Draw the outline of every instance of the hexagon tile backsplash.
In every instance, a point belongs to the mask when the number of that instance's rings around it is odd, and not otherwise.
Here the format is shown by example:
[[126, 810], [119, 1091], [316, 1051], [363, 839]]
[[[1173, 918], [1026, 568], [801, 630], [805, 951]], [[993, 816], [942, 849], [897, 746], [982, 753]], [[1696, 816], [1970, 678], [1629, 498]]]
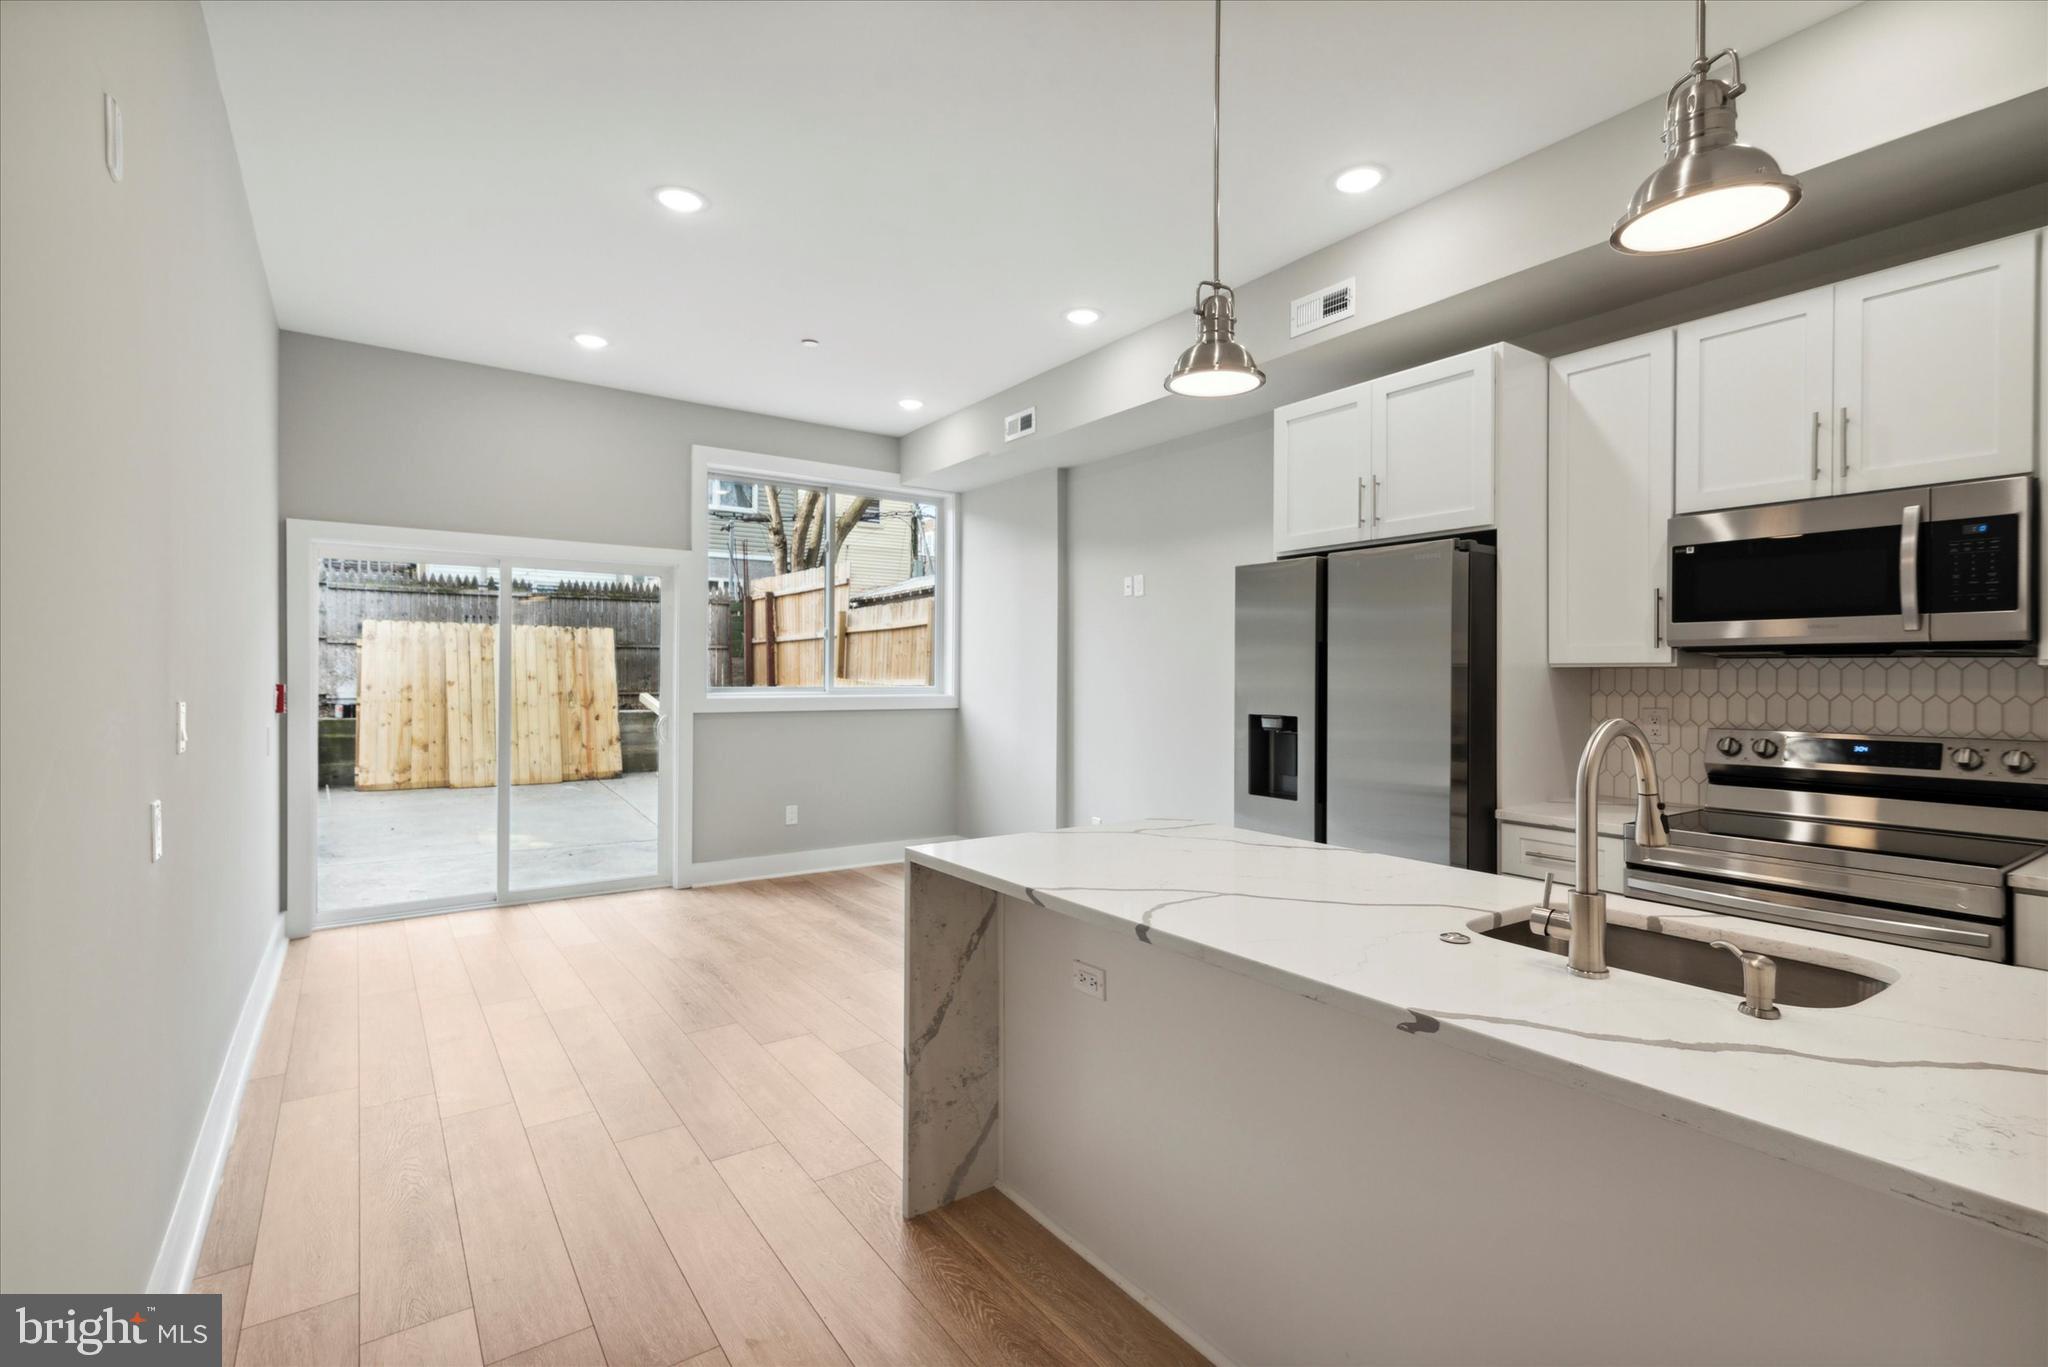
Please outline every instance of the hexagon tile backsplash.
[[[1590, 713], [1594, 722], [1618, 716], [1641, 722], [1645, 709], [1663, 708], [1670, 717], [1668, 744], [1654, 747], [1667, 803], [1694, 806], [1704, 798], [1706, 732], [1714, 726], [1729, 725], [1905, 735], [1949, 735], [2048, 740], [2048, 668], [2032, 661], [1890, 658], [1796, 658], [1707, 662], [1698, 667], [1595, 669]], [[1601, 787], [1604, 795], [1626, 798], [1633, 792], [1623, 749], [1612, 746], [1604, 760]]]

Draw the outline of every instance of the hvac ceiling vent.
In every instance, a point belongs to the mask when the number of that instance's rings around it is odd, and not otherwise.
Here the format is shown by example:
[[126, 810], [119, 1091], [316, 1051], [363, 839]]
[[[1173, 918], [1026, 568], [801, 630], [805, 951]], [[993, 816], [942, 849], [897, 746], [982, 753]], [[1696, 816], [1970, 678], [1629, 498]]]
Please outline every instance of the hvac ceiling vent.
[[1290, 337], [1297, 337], [1315, 329], [1352, 317], [1355, 313], [1355, 277], [1294, 300], [1291, 307]]
[[1004, 441], [1010, 442], [1032, 434], [1036, 431], [1035, 406], [1009, 415], [1004, 419]]

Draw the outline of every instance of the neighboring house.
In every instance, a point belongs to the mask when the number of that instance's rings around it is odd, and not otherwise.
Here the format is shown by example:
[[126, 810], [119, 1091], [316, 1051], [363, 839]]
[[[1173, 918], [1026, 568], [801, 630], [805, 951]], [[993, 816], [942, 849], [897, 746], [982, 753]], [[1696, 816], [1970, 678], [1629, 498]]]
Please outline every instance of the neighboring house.
[[[936, 517], [930, 505], [883, 499], [866, 508], [838, 552], [838, 561], [855, 592], [885, 588], [932, 572]], [[706, 549], [708, 587], [737, 594], [745, 584], [775, 574], [775, 561], [768, 521], [768, 501], [761, 485], [735, 480], [713, 480], [711, 489], [710, 532]], [[799, 499], [787, 496], [782, 499], [784, 535], [792, 536]]]

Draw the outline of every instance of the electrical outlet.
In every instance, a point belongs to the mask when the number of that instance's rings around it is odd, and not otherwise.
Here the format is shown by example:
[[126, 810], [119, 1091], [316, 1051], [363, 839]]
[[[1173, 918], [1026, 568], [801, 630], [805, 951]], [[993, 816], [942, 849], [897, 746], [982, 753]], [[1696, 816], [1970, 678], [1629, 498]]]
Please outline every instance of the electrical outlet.
[[1649, 708], [1641, 712], [1641, 724], [1648, 739], [1652, 745], [1664, 745], [1668, 743], [1670, 718], [1667, 710], [1659, 708]]
[[1134, 592], [1134, 581], [1132, 576], [1124, 576], [1122, 582], [1122, 590], [1123, 596], [1133, 596]]
[[1075, 959], [1072, 963], [1072, 984], [1075, 990], [1098, 1000], [1106, 1000], [1106, 975], [1102, 969]]
[[785, 807], [784, 817], [786, 826], [795, 826], [799, 824], [799, 809], [797, 804], [790, 804]]

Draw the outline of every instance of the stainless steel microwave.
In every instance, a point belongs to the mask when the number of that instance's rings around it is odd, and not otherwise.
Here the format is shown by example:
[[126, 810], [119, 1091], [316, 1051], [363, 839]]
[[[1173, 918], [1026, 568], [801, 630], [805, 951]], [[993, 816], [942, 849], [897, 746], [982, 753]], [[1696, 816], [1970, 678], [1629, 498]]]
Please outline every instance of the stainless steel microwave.
[[2037, 515], [2034, 479], [2018, 477], [1866, 493], [1677, 516], [1669, 520], [1668, 640], [1672, 646], [1712, 653], [1787, 653], [1851, 649], [1896, 653], [2019, 652], [2035, 641], [2034, 565]]

